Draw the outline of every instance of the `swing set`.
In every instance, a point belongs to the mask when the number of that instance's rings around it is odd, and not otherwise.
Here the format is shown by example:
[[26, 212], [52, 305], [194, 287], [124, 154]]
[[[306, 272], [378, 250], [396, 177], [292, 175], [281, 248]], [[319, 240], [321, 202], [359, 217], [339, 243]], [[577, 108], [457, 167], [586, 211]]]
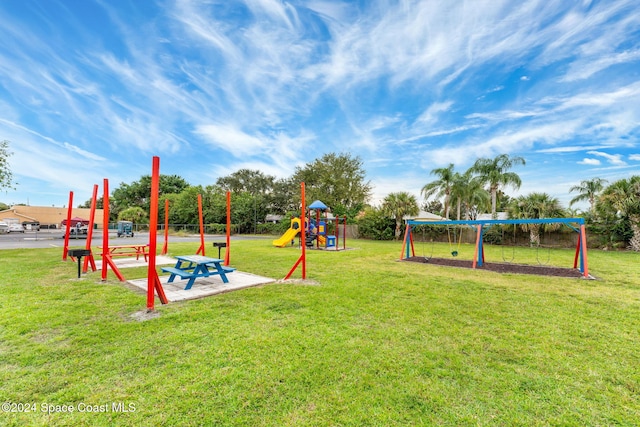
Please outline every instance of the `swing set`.
[[[449, 227], [447, 227], [447, 232], [450, 251], [451, 255], [454, 257], [458, 256], [462, 238], [462, 230], [458, 230], [456, 226], [453, 230], [453, 242], [451, 237], [452, 235], [451, 231]], [[456, 237], [457, 235], [457, 248], [455, 247], [456, 241]]]
[[[468, 226], [475, 230], [476, 235], [475, 246], [472, 268], [481, 267], [485, 261], [485, 255], [483, 237], [484, 231], [495, 225], [513, 225], [515, 230], [516, 225], [529, 224], [561, 224], [566, 225], [574, 231], [578, 233], [573, 268], [579, 270], [584, 278], [589, 278], [586, 236], [586, 230], [584, 218], [542, 218], [538, 219], [480, 220], [452, 221], [454, 220], [431, 221], [407, 220], [406, 228], [400, 260], [415, 257], [413, 230], [416, 226], [423, 226], [446, 225], [449, 244], [452, 256], [458, 256], [461, 242], [461, 230], [454, 228], [452, 233], [450, 227], [457, 227]], [[536, 252], [537, 262], [541, 264], [539, 253]], [[551, 260], [551, 253], [549, 249], [547, 262]], [[514, 251], [512, 259], [516, 255]], [[537, 252], [540, 249], [538, 245]]]
[[[449, 246], [449, 253], [454, 257], [458, 257], [462, 240], [462, 230], [460, 230], [456, 227], [447, 227], [446, 230], [447, 235], [447, 239]], [[432, 235], [430, 239], [431, 248], [429, 257], [426, 255], [425, 246], [425, 242], [427, 242], [426, 227], [421, 227], [422, 231], [422, 257], [427, 261], [433, 257], [434, 251], [434, 240]]]

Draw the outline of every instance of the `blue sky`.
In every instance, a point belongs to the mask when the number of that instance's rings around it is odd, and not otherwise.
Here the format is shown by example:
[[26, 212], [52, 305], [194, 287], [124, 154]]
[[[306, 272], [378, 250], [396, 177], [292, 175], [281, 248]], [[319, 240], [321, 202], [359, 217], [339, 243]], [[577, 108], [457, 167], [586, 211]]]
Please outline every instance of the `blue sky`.
[[598, 177], [611, 181], [640, 173], [640, 3], [636, 0], [571, 1], [429, 0], [298, 1], [268, 0], [151, 1], [25, 0], [0, 2], [0, 140], [11, 140], [11, 167], [18, 187], [0, 194], [1, 202], [63, 207], [74, 190], [74, 206], [90, 199], [93, 186], [108, 177], [111, 189], [151, 173], [152, 155], [160, 156], [161, 174], [178, 174], [192, 184], [208, 185], [241, 168], [257, 169], [280, 178], [291, 176], [295, 168], [331, 152], [359, 155], [374, 187], [373, 204], [391, 192], [410, 191], [420, 198], [420, 188], [434, 179], [430, 170], [453, 163], [462, 173], [479, 157], [492, 157], [504, 153], [525, 157], [527, 164], [514, 169], [524, 181], [519, 191], [507, 190], [513, 196], [541, 190], [559, 198], [566, 206], [573, 196], [568, 189], [582, 180]]

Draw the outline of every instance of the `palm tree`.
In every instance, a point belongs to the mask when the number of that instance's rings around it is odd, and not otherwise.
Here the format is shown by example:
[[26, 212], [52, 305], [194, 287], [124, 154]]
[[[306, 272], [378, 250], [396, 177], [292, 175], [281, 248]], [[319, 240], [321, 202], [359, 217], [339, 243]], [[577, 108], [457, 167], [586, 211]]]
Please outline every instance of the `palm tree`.
[[[520, 196], [514, 200], [509, 207], [509, 217], [513, 219], [529, 219], [550, 218], [565, 217], [565, 212], [558, 199], [551, 196], [546, 193], [534, 193], [524, 196]], [[521, 224], [522, 231], [528, 231], [530, 235], [530, 245], [535, 246], [540, 246], [540, 229], [554, 230], [560, 227], [560, 223], [555, 224]]]
[[444, 202], [445, 218], [449, 220], [450, 201], [452, 188], [455, 178], [454, 166], [451, 162], [447, 168], [437, 168], [431, 171], [431, 175], [436, 175], [438, 179], [427, 184], [421, 190], [422, 195], [427, 199], [433, 195], [439, 198], [444, 196]]
[[450, 197], [452, 202], [456, 203], [456, 220], [462, 220], [462, 208], [465, 207], [465, 219], [469, 219], [471, 210], [480, 206], [484, 207], [489, 205], [489, 195], [482, 185], [481, 181], [473, 177], [473, 173], [470, 169], [463, 174], [455, 172], [453, 176]]
[[[478, 213], [490, 208], [490, 194], [484, 189], [481, 181], [476, 178], [470, 178], [466, 184], [464, 196], [465, 206], [465, 219], [476, 219]], [[469, 170], [465, 175], [470, 174]]]
[[617, 215], [627, 217], [633, 234], [629, 242], [630, 248], [635, 251], [640, 251], [640, 176], [633, 176], [627, 179], [621, 179], [608, 186], [601, 194], [597, 203], [602, 209], [615, 212]]
[[456, 206], [456, 219], [459, 220], [461, 219], [461, 215], [462, 205], [465, 200], [466, 190], [470, 176], [466, 174], [462, 174], [455, 172], [453, 176], [452, 181], [450, 196], [451, 201], [455, 202]]
[[500, 154], [493, 159], [485, 158], [481, 158], [477, 160], [471, 168], [473, 172], [478, 174], [478, 177], [484, 185], [488, 185], [488, 190], [491, 195], [491, 209], [492, 217], [496, 218], [497, 195], [499, 188], [507, 186], [511, 186], [516, 189], [520, 188], [521, 180], [519, 176], [515, 173], [510, 171], [511, 168], [520, 164], [525, 165], [525, 159], [517, 156], [511, 157], [506, 154]]
[[569, 192], [578, 192], [579, 194], [570, 201], [570, 206], [581, 201], [588, 201], [590, 205], [589, 211], [593, 213], [597, 196], [604, 189], [604, 185], [608, 181], [598, 177], [581, 181], [579, 185], [572, 186], [569, 190]]
[[383, 202], [382, 209], [385, 214], [395, 218], [396, 224], [395, 237], [399, 238], [402, 228], [403, 219], [405, 215], [417, 215], [419, 212], [419, 207], [415, 196], [405, 192], [401, 192], [397, 193], [391, 193], [384, 198]]

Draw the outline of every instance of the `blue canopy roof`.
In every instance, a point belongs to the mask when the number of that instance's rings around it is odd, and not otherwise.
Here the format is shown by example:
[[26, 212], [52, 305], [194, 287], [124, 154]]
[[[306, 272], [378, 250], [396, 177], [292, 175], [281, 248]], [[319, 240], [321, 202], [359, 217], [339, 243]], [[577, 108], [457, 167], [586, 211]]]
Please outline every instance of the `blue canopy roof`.
[[316, 209], [325, 210], [329, 208], [322, 202], [318, 200], [316, 200], [307, 208], [312, 209]]

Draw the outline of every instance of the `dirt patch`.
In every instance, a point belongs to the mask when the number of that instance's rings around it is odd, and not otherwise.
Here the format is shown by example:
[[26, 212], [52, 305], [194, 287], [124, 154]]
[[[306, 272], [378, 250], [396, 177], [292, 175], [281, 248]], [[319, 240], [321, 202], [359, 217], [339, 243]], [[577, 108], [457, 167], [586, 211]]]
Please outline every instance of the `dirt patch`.
[[152, 311], [144, 310], [143, 311], [139, 311], [134, 313], [130, 315], [130, 318], [137, 321], [145, 321], [157, 318], [160, 316], [160, 313], [156, 311]]
[[[475, 267], [479, 270], [491, 271], [499, 273], [526, 274], [540, 275], [572, 278], [582, 278], [583, 274], [578, 269], [539, 265], [530, 265], [506, 263], [489, 263], [485, 262], [482, 266]], [[472, 261], [466, 260], [441, 258], [411, 257], [404, 260], [409, 262], [426, 263], [436, 265], [463, 268], [473, 268]]]

